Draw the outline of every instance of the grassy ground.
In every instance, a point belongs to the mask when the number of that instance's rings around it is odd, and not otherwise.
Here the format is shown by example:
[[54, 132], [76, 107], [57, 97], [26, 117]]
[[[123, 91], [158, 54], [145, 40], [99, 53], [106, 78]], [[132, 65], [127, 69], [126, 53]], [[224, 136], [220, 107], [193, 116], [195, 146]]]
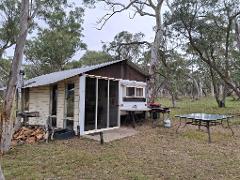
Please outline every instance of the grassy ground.
[[[238, 123], [232, 123], [236, 135], [232, 137], [230, 131], [221, 127], [213, 127], [213, 144], [207, 144], [207, 134], [202, 131], [196, 131], [197, 128], [188, 126], [180, 131], [179, 135], [175, 133], [177, 123], [175, 119], [173, 128], [167, 129], [162, 127], [152, 128], [150, 122], [146, 122], [144, 125], [136, 127], [139, 133], [134, 136], [109, 143], [101, 146], [98, 142], [82, 138], [78, 138], [62, 141], [55, 141], [48, 144], [23, 145], [16, 147], [3, 157], [2, 162], [4, 173], [7, 179], [240, 179], [240, 130]], [[208, 98], [200, 101], [192, 102], [186, 99], [179, 102], [178, 108], [172, 110], [172, 115], [181, 113], [194, 112], [202, 112], [236, 114], [240, 112], [240, 102], [227, 101], [228, 107], [224, 109], [217, 108], [214, 100]], [[165, 99], [161, 103], [168, 105], [169, 101]], [[238, 117], [233, 120], [238, 122]]]

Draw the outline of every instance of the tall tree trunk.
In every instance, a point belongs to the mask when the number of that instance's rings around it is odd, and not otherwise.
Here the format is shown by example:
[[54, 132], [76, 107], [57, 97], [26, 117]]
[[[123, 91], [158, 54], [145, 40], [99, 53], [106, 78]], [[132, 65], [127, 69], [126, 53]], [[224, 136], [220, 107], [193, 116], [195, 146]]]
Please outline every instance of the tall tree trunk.
[[157, 97], [157, 86], [156, 84], [158, 80], [158, 74], [156, 72], [158, 69], [159, 65], [159, 53], [160, 45], [159, 40], [160, 34], [160, 30], [159, 30], [156, 32], [155, 39], [151, 48], [151, 59], [149, 71], [150, 76], [149, 83], [149, 100], [150, 102], [154, 102]]
[[203, 84], [201, 80], [199, 82], [199, 97], [200, 99], [203, 95]]
[[199, 86], [197, 81], [194, 77], [193, 79], [193, 92], [194, 96], [193, 94], [193, 100], [198, 100], [200, 96]]
[[211, 81], [211, 96], [214, 97], [215, 96], [213, 83]]
[[6, 93], [4, 98], [3, 111], [1, 115], [1, 121], [0, 128], [1, 126], [0, 137], [0, 150], [2, 154], [6, 152], [10, 149], [11, 141], [13, 130], [13, 126], [15, 122], [16, 116], [15, 103], [16, 105], [15, 99], [16, 91], [17, 87], [16, 87], [18, 83], [20, 70], [22, 63], [24, 48], [26, 40], [28, 28], [29, 8], [29, 0], [22, 0], [21, 3], [20, 25], [20, 32], [18, 36], [16, 41], [16, 45], [14, 53], [14, 57], [12, 62], [10, 74], [10, 78], [8, 82], [7, 89]]
[[171, 97], [172, 107], [175, 108], [176, 106], [176, 94], [173, 92], [171, 92]]
[[221, 83], [219, 86], [219, 92], [222, 97], [224, 93], [223, 90], [224, 92], [223, 86]]
[[1, 163], [0, 166], [0, 180], [5, 180], [1, 166]]
[[218, 107], [221, 107], [219, 108], [225, 107], [225, 96], [226, 98], [225, 93], [227, 91], [224, 91], [223, 97], [221, 100], [219, 89], [220, 89], [217, 84], [217, 79], [216, 81], [215, 75], [212, 68], [210, 66], [210, 72], [212, 80], [213, 87], [214, 91], [214, 96], [218, 105]]
[[149, 100], [150, 102], [154, 102], [156, 100], [158, 92], [157, 84], [158, 82], [158, 74], [157, 72], [159, 68], [160, 55], [159, 54], [160, 48], [163, 44], [163, 29], [161, 19], [161, 11], [162, 3], [159, 3], [155, 10], [156, 18], [156, 31], [154, 41], [151, 48], [151, 56], [149, 72], [150, 76], [148, 92], [149, 96]]
[[235, 20], [235, 30], [236, 36], [237, 46], [240, 52], [240, 22], [239, 24], [237, 17]]

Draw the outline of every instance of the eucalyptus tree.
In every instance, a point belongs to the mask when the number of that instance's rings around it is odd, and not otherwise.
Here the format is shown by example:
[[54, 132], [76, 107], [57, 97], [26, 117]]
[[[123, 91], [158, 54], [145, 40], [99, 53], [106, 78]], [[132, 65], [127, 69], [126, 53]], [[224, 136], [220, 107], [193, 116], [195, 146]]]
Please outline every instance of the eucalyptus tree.
[[16, 35], [16, 40], [14, 54], [11, 64], [9, 75], [9, 79], [7, 84], [7, 88], [4, 99], [2, 111], [0, 119], [1, 120], [0, 127], [0, 153], [5, 153], [10, 149], [11, 139], [12, 135], [14, 131], [14, 126], [19, 122], [16, 122], [15, 99], [16, 91], [18, 87], [18, 83], [20, 71], [22, 64], [24, 49], [25, 44], [27, 36], [29, 29], [33, 26], [35, 17], [41, 18], [45, 18], [49, 13], [53, 11], [60, 6], [67, 3], [65, 0], [57, 0], [53, 1], [43, 0], [21, 0], [20, 7], [20, 13], [18, 25], [19, 29]]
[[111, 55], [103, 51], [101, 51], [87, 50], [79, 60], [75, 60], [71, 61], [66, 64], [65, 69], [79, 68], [80, 67], [84, 66], [88, 66], [97, 64], [106, 62], [113, 61], [114, 59]]
[[[204, 78], [205, 87], [209, 89], [209, 90], [213, 92], [212, 96], [214, 96], [219, 107], [224, 107], [225, 105], [225, 101], [226, 97], [229, 93], [229, 89], [221, 78], [213, 69], [213, 68], [201, 60], [198, 55], [195, 51], [188, 51], [188, 53], [192, 54], [192, 55], [195, 59], [194, 66], [195, 64], [195, 69], [196, 67], [199, 72], [199, 75], [203, 78]], [[233, 76], [233, 71], [231, 71], [231, 72]], [[233, 81], [235, 84], [234, 80], [233, 78]]]
[[89, 51], [86, 51], [84, 55], [80, 58], [79, 63], [82, 65], [80, 66], [93, 65], [98, 64], [106, 62], [113, 61], [114, 59], [111, 55], [103, 51], [93, 51], [87, 50]]
[[[172, 30], [178, 32], [179, 36], [186, 39], [187, 42], [202, 61], [207, 64], [212, 71], [213, 71], [212, 75], [215, 74], [220, 77], [223, 82], [224, 82], [225, 86], [231, 89], [235, 92], [238, 97], [240, 97], [240, 90], [238, 86], [234, 83], [232, 76], [232, 65], [235, 64], [236, 60], [233, 55], [233, 50], [237, 48], [236, 45], [236, 39], [234, 35], [234, 23], [236, 19], [240, 16], [240, 9], [238, 0], [229, 1], [219, 0], [211, 1], [213, 0], [174, 0], [169, 6], [171, 11], [168, 15], [169, 24], [172, 26]], [[219, 106], [225, 106], [225, 97], [222, 100], [218, 102]]]
[[100, 2], [104, 3], [109, 9], [109, 12], [104, 15], [98, 22], [100, 31], [108, 21], [112, 17], [116, 14], [119, 13], [126, 11], [132, 11], [132, 16], [131, 14], [130, 18], [134, 18], [136, 15], [152, 17], [154, 19], [155, 23], [154, 32], [155, 30], [154, 40], [151, 44], [151, 58], [150, 62], [149, 71], [150, 76], [148, 92], [149, 96], [149, 101], [153, 103], [156, 99], [157, 95], [157, 90], [156, 83], [158, 80], [158, 75], [157, 71], [159, 67], [159, 60], [160, 58], [159, 49], [163, 49], [164, 45], [163, 34], [162, 13], [162, 9], [164, 1], [165, 0], [132, 0], [127, 2], [125, 1], [103, 0], [83, 0], [87, 3], [93, 3]]
[[127, 59], [133, 62], [138, 63], [139, 58], [141, 58], [146, 49], [147, 49], [150, 47], [150, 43], [146, 41], [143, 40], [144, 36], [144, 34], [140, 32], [141, 33], [137, 33], [133, 34], [127, 31], [124, 31], [120, 32], [116, 35], [115, 36], [113, 41], [106, 43], [105, 42], [102, 49], [112, 55], [115, 59]]
[[235, 33], [237, 44], [238, 49], [240, 52], [240, 17], [239, 17], [235, 19]]
[[6, 58], [0, 60], [0, 72], [1, 72], [0, 77], [0, 81], [3, 85], [7, 85], [6, 84], [8, 80], [9, 73], [11, 65], [11, 60], [9, 59], [4, 59]]
[[5, 180], [5, 178], [3, 174], [3, 172], [0, 164], [0, 178], [1, 180]]
[[19, 20], [20, 8], [20, 2], [17, 0], [1, 0], [0, 3], [0, 12], [1, 16], [0, 29], [0, 62], [2, 58], [2, 56], [5, 50], [13, 46], [16, 42], [17, 34], [19, 30], [18, 24]]
[[178, 53], [179, 52], [172, 50], [168, 50], [170, 51], [165, 51], [160, 64], [160, 68], [158, 70], [159, 75], [163, 78], [165, 82], [165, 87], [163, 88], [167, 89], [171, 96], [172, 103], [172, 107], [176, 107], [177, 106], [176, 101], [178, 99], [179, 93], [180, 91], [185, 91], [185, 89], [183, 90], [183, 88], [188, 81], [190, 77], [190, 75], [189, 77], [190, 71], [187, 59], [183, 57], [184, 56]]
[[14, 57], [12, 61], [10, 73], [10, 77], [7, 85], [7, 89], [5, 95], [2, 113], [1, 114], [0, 135], [0, 151], [2, 154], [9, 150], [10, 147], [13, 128], [14, 122], [14, 112], [15, 98], [17, 86], [18, 79], [22, 62], [23, 56], [24, 47], [27, 35], [28, 28], [29, 14], [29, 0], [22, 0], [21, 3], [21, 8], [20, 21], [19, 23], [20, 27], [19, 34], [17, 37], [16, 41], [16, 45], [14, 53]]
[[70, 61], [74, 54], [80, 49], [86, 49], [86, 44], [82, 42], [82, 30], [83, 30], [82, 26], [84, 13], [84, 9], [80, 7], [76, 7], [73, 9], [69, 8], [67, 12], [65, 9], [65, 5], [62, 5], [52, 12], [47, 13], [45, 16], [45, 20], [47, 28], [40, 29], [37, 36], [27, 42], [26, 47], [26, 61], [29, 63], [26, 67], [26, 71], [28, 78], [29, 78], [49, 73], [56, 71], [65, 70], [66, 66]]

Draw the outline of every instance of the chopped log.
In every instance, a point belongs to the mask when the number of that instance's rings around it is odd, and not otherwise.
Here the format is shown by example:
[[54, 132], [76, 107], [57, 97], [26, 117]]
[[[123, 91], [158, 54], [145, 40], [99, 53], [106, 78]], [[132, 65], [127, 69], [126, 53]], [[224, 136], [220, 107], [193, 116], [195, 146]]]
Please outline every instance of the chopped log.
[[33, 132], [33, 130], [29, 129], [30, 130], [25, 130], [27, 131], [23, 132], [25, 136], [30, 136]]
[[45, 132], [43, 128], [41, 127], [33, 126], [29, 126], [31, 127], [21, 127], [13, 136], [12, 142], [12, 146], [19, 145], [17, 144], [22, 144], [26, 143], [31, 144], [44, 140]]
[[30, 137], [26, 139], [26, 143], [31, 144], [35, 143], [36, 142], [36, 138], [34, 137]]
[[31, 136], [35, 136], [39, 134], [43, 134], [44, 132], [44, 130], [40, 129], [38, 129], [34, 131], [31, 135]]
[[36, 136], [37, 140], [39, 140], [43, 139], [44, 135], [45, 134], [39, 134], [37, 135]]

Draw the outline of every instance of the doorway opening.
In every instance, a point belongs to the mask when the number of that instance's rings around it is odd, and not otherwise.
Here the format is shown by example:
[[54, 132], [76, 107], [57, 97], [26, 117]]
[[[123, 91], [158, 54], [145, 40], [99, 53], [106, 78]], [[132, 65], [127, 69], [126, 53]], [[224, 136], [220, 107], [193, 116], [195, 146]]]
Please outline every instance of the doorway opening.
[[53, 85], [51, 88], [50, 101], [50, 123], [52, 127], [57, 127], [57, 103], [58, 89], [57, 85]]

